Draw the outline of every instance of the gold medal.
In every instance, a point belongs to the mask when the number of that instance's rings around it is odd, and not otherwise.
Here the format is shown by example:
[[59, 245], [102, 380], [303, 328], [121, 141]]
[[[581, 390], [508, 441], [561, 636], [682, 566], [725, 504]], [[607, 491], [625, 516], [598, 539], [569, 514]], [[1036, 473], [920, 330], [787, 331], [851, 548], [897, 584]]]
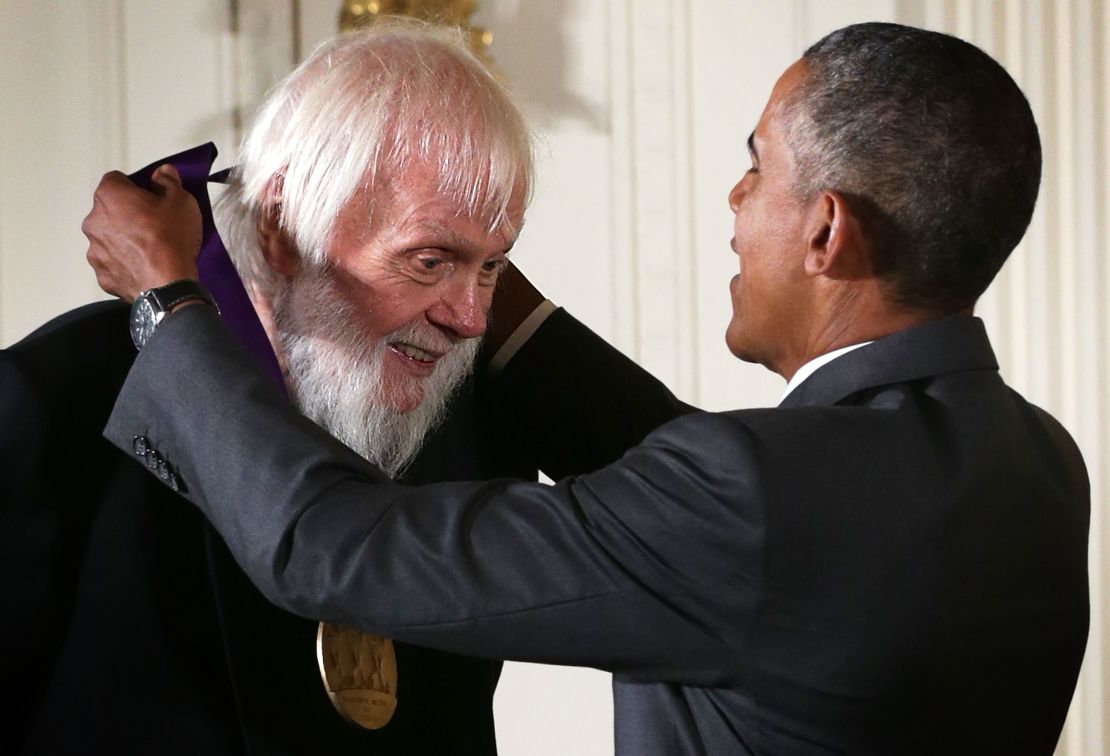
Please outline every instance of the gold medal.
[[390, 639], [364, 633], [352, 628], [325, 622], [320, 622], [317, 636], [317, 658], [324, 686], [333, 705], [345, 719], [364, 728], [374, 730], [382, 728], [391, 720], [397, 705], [397, 663], [393, 644]]

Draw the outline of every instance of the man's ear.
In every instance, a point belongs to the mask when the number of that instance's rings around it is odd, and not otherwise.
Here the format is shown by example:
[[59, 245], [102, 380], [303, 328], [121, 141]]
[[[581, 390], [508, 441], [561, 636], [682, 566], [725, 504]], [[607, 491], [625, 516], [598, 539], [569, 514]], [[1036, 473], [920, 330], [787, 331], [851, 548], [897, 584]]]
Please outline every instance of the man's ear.
[[835, 279], [852, 279], [866, 276], [868, 271], [867, 254], [858, 216], [844, 196], [840, 192], [824, 191], [814, 202], [807, 224], [807, 248], [805, 260], [805, 272], [811, 276], [823, 276]]
[[279, 174], [271, 180], [267, 189], [265, 202], [259, 214], [256, 226], [259, 245], [267, 264], [280, 276], [288, 278], [298, 274], [300, 266], [300, 258], [295, 244], [287, 231], [283, 229], [280, 220], [282, 208], [282, 196], [283, 176]]

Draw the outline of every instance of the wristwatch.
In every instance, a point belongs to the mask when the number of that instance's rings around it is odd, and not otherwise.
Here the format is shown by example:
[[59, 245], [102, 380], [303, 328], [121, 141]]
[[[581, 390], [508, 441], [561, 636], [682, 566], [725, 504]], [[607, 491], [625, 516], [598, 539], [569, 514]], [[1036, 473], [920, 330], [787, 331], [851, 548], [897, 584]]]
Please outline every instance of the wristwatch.
[[189, 301], [201, 301], [218, 310], [217, 306], [211, 295], [198, 281], [190, 279], [182, 279], [163, 286], [150, 289], [139, 294], [132, 304], [130, 314], [130, 331], [133, 342], [140, 351], [156, 328], [173, 308], [182, 303]]

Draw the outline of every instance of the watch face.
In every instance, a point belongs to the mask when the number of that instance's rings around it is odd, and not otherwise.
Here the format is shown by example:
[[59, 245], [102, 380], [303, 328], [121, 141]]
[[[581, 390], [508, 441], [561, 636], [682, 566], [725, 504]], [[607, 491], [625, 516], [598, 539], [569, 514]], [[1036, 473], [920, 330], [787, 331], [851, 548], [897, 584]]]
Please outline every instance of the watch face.
[[132, 339], [137, 348], [141, 348], [152, 333], [157, 323], [155, 310], [148, 298], [141, 294], [131, 306], [130, 327]]

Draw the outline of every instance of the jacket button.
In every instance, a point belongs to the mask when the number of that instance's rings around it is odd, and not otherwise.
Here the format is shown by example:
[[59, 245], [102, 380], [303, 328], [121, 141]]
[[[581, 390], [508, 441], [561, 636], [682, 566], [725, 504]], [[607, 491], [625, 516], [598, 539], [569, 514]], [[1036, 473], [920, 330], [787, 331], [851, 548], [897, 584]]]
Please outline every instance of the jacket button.
[[148, 468], [153, 471], [157, 472], [160, 463], [162, 459], [158, 452], [152, 449], [148, 449], [145, 454], [145, 460]]
[[149, 447], [148, 439], [144, 436], [139, 435], [133, 438], [133, 450], [136, 455], [144, 458]]
[[167, 481], [166, 481], [168, 485], [173, 491], [178, 492], [180, 491], [180, 483], [178, 478], [173, 472], [169, 472]]
[[160, 459], [158, 463], [157, 472], [160, 479], [164, 481], [168, 481], [171, 474], [169, 469], [169, 465], [164, 459]]

